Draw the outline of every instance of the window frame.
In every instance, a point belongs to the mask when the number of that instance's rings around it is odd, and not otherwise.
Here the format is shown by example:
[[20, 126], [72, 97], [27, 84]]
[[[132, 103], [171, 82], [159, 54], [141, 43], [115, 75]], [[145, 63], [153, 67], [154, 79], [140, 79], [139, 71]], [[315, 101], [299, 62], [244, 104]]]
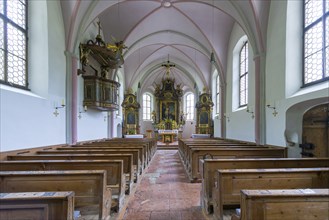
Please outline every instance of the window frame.
[[[249, 66], [248, 61], [249, 63], [249, 57], [248, 52], [249, 54], [249, 48], [248, 41], [245, 41], [242, 46], [239, 53], [239, 92], [239, 109], [248, 105], [248, 70]], [[241, 89], [241, 81], [244, 77], [245, 79], [245, 102], [243, 105], [241, 102], [241, 93], [243, 92]], [[244, 61], [242, 63], [241, 58], [242, 52], [244, 52], [246, 57]], [[244, 66], [244, 72], [242, 75], [241, 72], [242, 67], [241, 69], [242, 64], [246, 64]]]
[[[184, 109], [186, 116], [186, 121], [192, 121], [194, 120], [195, 106], [195, 95], [191, 92], [187, 93], [186, 94], [184, 100], [184, 105], [185, 103]], [[193, 100], [189, 100], [188, 101], [188, 97], [193, 97]], [[192, 110], [192, 112], [189, 111]], [[192, 102], [193, 101], [193, 104]]]
[[[152, 98], [151, 94], [147, 93], [144, 93], [142, 96], [143, 109], [142, 113], [142, 117], [143, 121], [150, 121], [152, 120], [151, 116], [152, 110]], [[144, 97], [149, 97], [149, 100], [144, 100]], [[145, 106], [145, 103], [149, 103], [149, 106]], [[145, 112], [145, 110], [146, 110], [149, 109], [149, 113]], [[147, 117], [148, 116], [150, 117]]]
[[216, 85], [215, 88], [216, 107], [215, 111], [216, 110], [215, 114], [218, 115], [219, 115], [220, 111], [220, 78], [218, 73], [217, 73], [215, 85]]
[[[302, 59], [303, 59], [302, 63], [303, 67], [302, 74], [302, 88], [314, 85], [329, 80], [329, 76], [325, 76], [325, 72], [329, 70], [326, 70], [326, 62], [329, 58], [326, 58], [326, 32], [329, 24], [326, 25], [326, 19], [329, 18], [329, 10], [326, 12], [325, 10], [326, 0], [322, 0], [323, 9], [322, 14], [322, 16], [315, 20], [306, 27], [306, 5], [307, 1], [311, 1], [309, 0], [304, 0], [303, 3], [303, 54]], [[322, 54], [322, 78], [308, 83], [305, 83], [306, 74], [305, 71], [305, 63], [306, 59], [305, 54], [305, 39], [306, 33], [310, 30], [315, 26], [321, 22], [322, 20], [322, 50], [321, 48]]]
[[[24, 5], [25, 5], [25, 28], [23, 28], [18, 24], [13, 21], [8, 17], [7, 11], [7, 4], [8, 0], [0, 0], [3, 1], [3, 15], [1, 11], [0, 14], [0, 18], [3, 22], [3, 28], [4, 33], [3, 34], [4, 46], [3, 50], [4, 54], [4, 80], [0, 79], [0, 84], [2, 84], [21, 89], [27, 90], [31, 90], [28, 88], [29, 84], [28, 65], [28, 0], [24, 0], [22, 3], [22, 0], [18, 0]], [[8, 53], [9, 55], [8, 46], [8, 24], [10, 24], [19, 31], [22, 32], [25, 38], [25, 57], [19, 57], [14, 54], [13, 53], [14, 56], [24, 60], [25, 62], [25, 70], [24, 77], [25, 75], [24, 85], [21, 85], [13, 83], [8, 81]]]

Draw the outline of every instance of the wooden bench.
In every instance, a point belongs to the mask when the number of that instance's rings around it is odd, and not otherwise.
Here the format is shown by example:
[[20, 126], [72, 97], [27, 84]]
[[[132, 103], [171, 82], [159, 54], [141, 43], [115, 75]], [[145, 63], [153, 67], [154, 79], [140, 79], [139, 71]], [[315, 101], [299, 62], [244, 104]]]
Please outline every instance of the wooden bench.
[[67, 154], [45, 155], [26, 155], [22, 154], [24, 155], [9, 155], [7, 156], [7, 160], [122, 160], [123, 162], [123, 166], [124, 172], [126, 176], [126, 184], [127, 182], [126, 190], [126, 194], [130, 194], [129, 193], [132, 187], [134, 175], [133, 170], [133, 155], [131, 154]]
[[224, 147], [210, 148], [206, 147], [194, 148], [190, 149], [191, 151], [191, 158], [189, 162], [189, 167], [187, 171], [190, 181], [193, 182], [201, 181], [201, 176], [199, 164], [199, 159], [204, 159], [208, 157], [212, 159], [229, 158], [282, 158], [286, 157], [286, 148], [282, 148], [280, 147], [276, 148], [258, 147], [241, 147], [237, 146], [235, 147], [231, 146], [229, 147]]
[[201, 166], [202, 185], [201, 202], [204, 211], [208, 214], [212, 213], [213, 208], [212, 205], [212, 189], [215, 184], [216, 175], [215, 175], [218, 169], [239, 169], [272, 168], [302, 168], [325, 167], [329, 167], [329, 158], [268, 158], [254, 159], [251, 158], [247, 159], [210, 159], [200, 160]]
[[109, 154], [132, 154], [133, 156], [133, 163], [135, 175], [135, 182], [137, 182], [138, 176], [142, 173], [141, 158], [138, 149], [134, 150], [126, 149], [109, 149], [104, 150], [100, 149], [96, 150], [91, 149], [85, 150], [77, 150], [73, 148], [72, 149], [68, 149], [64, 152], [60, 150], [50, 150], [36, 151], [37, 156], [38, 155], [53, 155], [58, 154], [60, 155], [64, 153], [69, 154], [89, 154], [87, 155], [97, 154], [95, 155], [102, 154], [106, 155]]
[[115, 146], [97, 145], [92, 144], [88, 145], [83, 145], [67, 147], [60, 147], [56, 149], [62, 151], [70, 150], [68, 151], [75, 150], [116, 150], [126, 149], [129, 150], [138, 150], [139, 152], [140, 157], [141, 161], [141, 165], [142, 169], [146, 168], [147, 166], [147, 162], [146, 157], [147, 159], [147, 154], [144, 147], [142, 146], [133, 146], [125, 147], [119, 146]]
[[138, 146], [142, 146], [144, 149], [144, 154], [143, 152], [145, 164], [144, 169], [146, 166], [152, 158], [156, 150], [156, 144], [154, 144], [153, 139], [127, 139], [123, 138], [123, 139], [116, 138], [116, 139], [101, 140], [92, 142], [85, 142], [80, 144], [74, 145], [70, 145], [73, 147], [90, 146], [89, 145], [97, 146], [118, 147], [124, 148], [129, 147]]
[[81, 214], [98, 214], [99, 219], [109, 219], [111, 207], [111, 198], [112, 194], [110, 188], [106, 186], [106, 172], [103, 170], [81, 170], [77, 171], [0, 171], [0, 193], [27, 192], [62, 191], [75, 191], [75, 198], [74, 200], [75, 208], [81, 212]]
[[[186, 164], [185, 166], [187, 170], [191, 170], [193, 165], [192, 164], [193, 159], [193, 155], [197, 150], [199, 153], [200, 149], [204, 150], [211, 149], [209, 150], [213, 149], [215, 150], [221, 148], [242, 148], [253, 149], [251, 148], [264, 149], [269, 147], [266, 147], [260, 146], [241, 144], [223, 143], [224, 144], [209, 146], [188, 146], [185, 159], [186, 160]], [[205, 154], [202, 155], [204, 156], [200, 159], [208, 158], [211, 159], [216, 158], [217, 155], [213, 153], [209, 152]], [[235, 156], [229, 155], [220, 155], [219, 154], [219, 158], [235, 158]]]
[[65, 219], [70, 220], [74, 220], [74, 192], [66, 192], [36, 192], [14, 193], [0, 193], [0, 220], [27, 219], [42, 220], [46, 219], [51, 220]]
[[106, 142], [115, 143], [119, 143], [119, 144], [123, 143], [132, 144], [146, 144], [149, 152], [149, 161], [151, 160], [157, 149], [157, 141], [153, 138], [142, 138], [144, 139], [134, 138], [129, 139], [121, 138], [114, 138], [112, 139], [108, 139], [104, 141]]
[[213, 194], [214, 208], [214, 215], [216, 219], [223, 220], [223, 212], [224, 206], [239, 206], [240, 202], [240, 191], [244, 189], [286, 189], [309, 188], [327, 188], [329, 184], [329, 168], [288, 168], [284, 169], [243, 169], [221, 170], [217, 170], [217, 183], [214, 188]]
[[241, 190], [241, 220], [265, 220], [269, 219], [274, 220], [292, 219], [305, 220], [329, 220], [329, 189], [293, 189], [291, 190], [286, 189], [282, 190]]
[[180, 139], [179, 142], [179, 153], [182, 158], [184, 161], [187, 160], [188, 155], [188, 151], [189, 147], [208, 146], [220, 146], [225, 144], [226, 145], [244, 145], [255, 146], [256, 144], [254, 143], [242, 141], [240, 141], [228, 139], [208, 138], [210, 139]]
[[23, 171], [46, 170], [58, 170], [62, 171], [67, 170], [105, 170], [107, 173], [107, 180], [106, 185], [112, 189], [112, 197], [115, 203], [118, 211], [122, 206], [124, 201], [125, 191], [125, 176], [123, 173], [123, 164], [122, 160], [60, 160], [33, 160], [29, 161], [0, 161], [0, 171]]

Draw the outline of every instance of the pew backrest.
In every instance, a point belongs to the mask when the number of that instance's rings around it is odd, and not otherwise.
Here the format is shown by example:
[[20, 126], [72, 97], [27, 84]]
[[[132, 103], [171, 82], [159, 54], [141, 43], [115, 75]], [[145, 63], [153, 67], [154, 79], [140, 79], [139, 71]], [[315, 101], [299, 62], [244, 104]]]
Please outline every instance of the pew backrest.
[[13, 193], [0, 193], [0, 220], [26, 219], [30, 219], [41, 220], [45, 219], [52, 220], [65, 219], [70, 220], [74, 220], [74, 192], [72, 191], [68, 192], [63, 191], [59, 192], [35, 192]]

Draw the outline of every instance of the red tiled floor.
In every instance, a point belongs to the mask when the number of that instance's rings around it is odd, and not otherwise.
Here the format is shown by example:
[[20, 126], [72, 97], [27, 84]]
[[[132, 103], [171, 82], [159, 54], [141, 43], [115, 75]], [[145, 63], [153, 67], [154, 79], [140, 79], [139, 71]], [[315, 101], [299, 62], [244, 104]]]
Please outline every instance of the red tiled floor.
[[203, 215], [200, 205], [200, 197], [201, 183], [189, 183], [189, 182], [178, 154], [178, 150], [158, 150], [144, 174], [142, 179], [137, 187], [135, 194], [129, 202], [123, 219], [126, 220], [202, 220], [208, 219]]

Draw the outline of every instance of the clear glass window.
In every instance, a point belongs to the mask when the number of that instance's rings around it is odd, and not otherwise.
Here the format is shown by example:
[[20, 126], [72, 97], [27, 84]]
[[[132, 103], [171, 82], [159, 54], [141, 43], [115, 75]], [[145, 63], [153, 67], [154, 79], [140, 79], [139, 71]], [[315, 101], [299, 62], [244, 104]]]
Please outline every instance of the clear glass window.
[[328, 0], [305, 0], [304, 3], [304, 60], [303, 85], [309, 85], [329, 79], [329, 74], [328, 61], [329, 57], [328, 53], [329, 39], [329, 21], [328, 17], [329, 13], [329, 5]]
[[1, 0], [0, 3], [0, 82], [6, 84], [17, 87], [27, 88], [28, 84], [27, 73], [27, 23], [26, 19], [27, 17], [27, 2], [24, 0]]
[[190, 93], [186, 95], [185, 105], [185, 109], [186, 119], [189, 120], [193, 120], [194, 118], [194, 94]]
[[148, 94], [144, 94], [143, 97], [143, 120], [151, 120], [151, 96]]
[[245, 42], [240, 52], [239, 61], [240, 59], [239, 65], [240, 63], [239, 80], [239, 105], [240, 107], [245, 106], [248, 104], [248, 42]]

